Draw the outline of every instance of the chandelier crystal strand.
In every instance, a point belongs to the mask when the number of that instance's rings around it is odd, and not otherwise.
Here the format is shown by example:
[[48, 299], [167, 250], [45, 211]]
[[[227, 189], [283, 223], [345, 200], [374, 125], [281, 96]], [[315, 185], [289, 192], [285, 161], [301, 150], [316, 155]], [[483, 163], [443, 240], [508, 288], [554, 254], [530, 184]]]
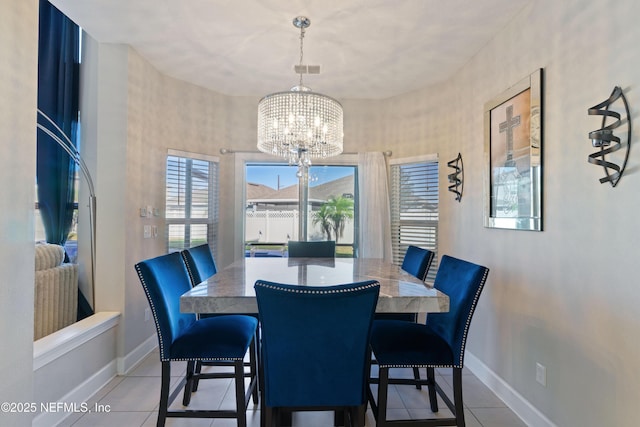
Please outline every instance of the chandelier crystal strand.
[[300, 42], [300, 74], [299, 85], [286, 92], [279, 92], [268, 95], [261, 99], [258, 106], [258, 149], [263, 152], [288, 159], [289, 164], [296, 165], [300, 168], [310, 166], [312, 158], [323, 158], [337, 155], [343, 152], [343, 112], [341, 104], [333, 98], [314, 92], [303, 84], [302, 70], [303, 60], [303, 40], [306, 28], [311, 24], [307, 17], [298, 17], [293, 20], [294, 26], [301, 29]]

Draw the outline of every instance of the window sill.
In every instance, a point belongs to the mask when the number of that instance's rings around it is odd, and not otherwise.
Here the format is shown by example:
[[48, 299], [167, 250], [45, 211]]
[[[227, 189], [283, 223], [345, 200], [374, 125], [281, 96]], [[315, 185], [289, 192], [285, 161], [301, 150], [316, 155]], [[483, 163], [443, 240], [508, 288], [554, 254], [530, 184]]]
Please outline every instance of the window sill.
[[34, 342], [33, 355], [33, 367], [34, 371], [39, 369], [75, 349], [106, 331], [116, 326], [119, 322], [120, 316], [120, 312], [100, 312], [60, 330], [44, 337]]

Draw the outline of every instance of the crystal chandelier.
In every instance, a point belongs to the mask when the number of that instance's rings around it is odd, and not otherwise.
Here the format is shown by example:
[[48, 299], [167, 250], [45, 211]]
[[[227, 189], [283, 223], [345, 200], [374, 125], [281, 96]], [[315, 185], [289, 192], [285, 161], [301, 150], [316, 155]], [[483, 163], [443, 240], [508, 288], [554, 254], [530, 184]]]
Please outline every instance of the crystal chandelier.
[[258, 105], [258, 118], [257, 127], [258, 139], [257, 146], [260, 151], [287, 159], [290, 165], [298, 164], [299, 169], [298, 174], [302, 174], [301, 169], [310, 166], [312, 158], [323, 158], [337, 155], [343, 152], [343, 112], [341, 104], [333, 98], [314, 92], [303, 84], [302, 73], [304, 30], [310, 26], [310, 20], [306, 17], [300, 16], [293, 19], [293, 25], [300, 29], [300, 50], [299, 85], [293, 87], [290, 91], [273, 93], [262, 98]]

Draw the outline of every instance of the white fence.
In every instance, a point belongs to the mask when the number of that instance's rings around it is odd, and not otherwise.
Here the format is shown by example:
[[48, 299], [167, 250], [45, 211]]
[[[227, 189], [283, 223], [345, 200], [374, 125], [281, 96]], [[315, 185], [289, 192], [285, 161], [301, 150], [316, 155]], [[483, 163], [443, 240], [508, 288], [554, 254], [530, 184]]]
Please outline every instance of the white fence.
[[[298, 226], [299, 210], [275, 210], [257, 211], [247, 210], [245, 220], [245, 238], [247, 242], [285, 243], [289, 240], [300, 240], [298, 234]], [[323, 233], [321, 227], [313, 224], [313, 217], [311, 212], [309, 212], [308, 222], [309, 240], [323, 240], [327, 238]], [[347, 220], [343, 235], [339, 238], [338, 243], [353, 243], [354, 229], [353, 220]], [[333, 233], [331, 238], [335, 240]]]

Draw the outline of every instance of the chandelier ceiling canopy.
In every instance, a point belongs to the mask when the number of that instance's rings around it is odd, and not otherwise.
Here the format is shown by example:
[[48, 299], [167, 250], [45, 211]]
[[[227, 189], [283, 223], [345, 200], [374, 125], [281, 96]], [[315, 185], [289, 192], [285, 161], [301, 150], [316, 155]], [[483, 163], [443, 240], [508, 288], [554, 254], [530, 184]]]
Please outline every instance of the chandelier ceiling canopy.
[[340, 154], [343, 150], [343, 110], [341, 104], [333, 98], [314, 92], [303, 84], [303, 42], [305, 30], [310, 24], [308, 17], [300, 16], [293, 19], [293, 25], [300, 29], [300, 51], [299, 84], [288, 91], [274, 93], [267, 95], [260, 100], [258, 105], [257, 146], [260, 151], [287, 159], [289, 163], [304, 167], [311, 165], [311, 159], [328, 157]]

